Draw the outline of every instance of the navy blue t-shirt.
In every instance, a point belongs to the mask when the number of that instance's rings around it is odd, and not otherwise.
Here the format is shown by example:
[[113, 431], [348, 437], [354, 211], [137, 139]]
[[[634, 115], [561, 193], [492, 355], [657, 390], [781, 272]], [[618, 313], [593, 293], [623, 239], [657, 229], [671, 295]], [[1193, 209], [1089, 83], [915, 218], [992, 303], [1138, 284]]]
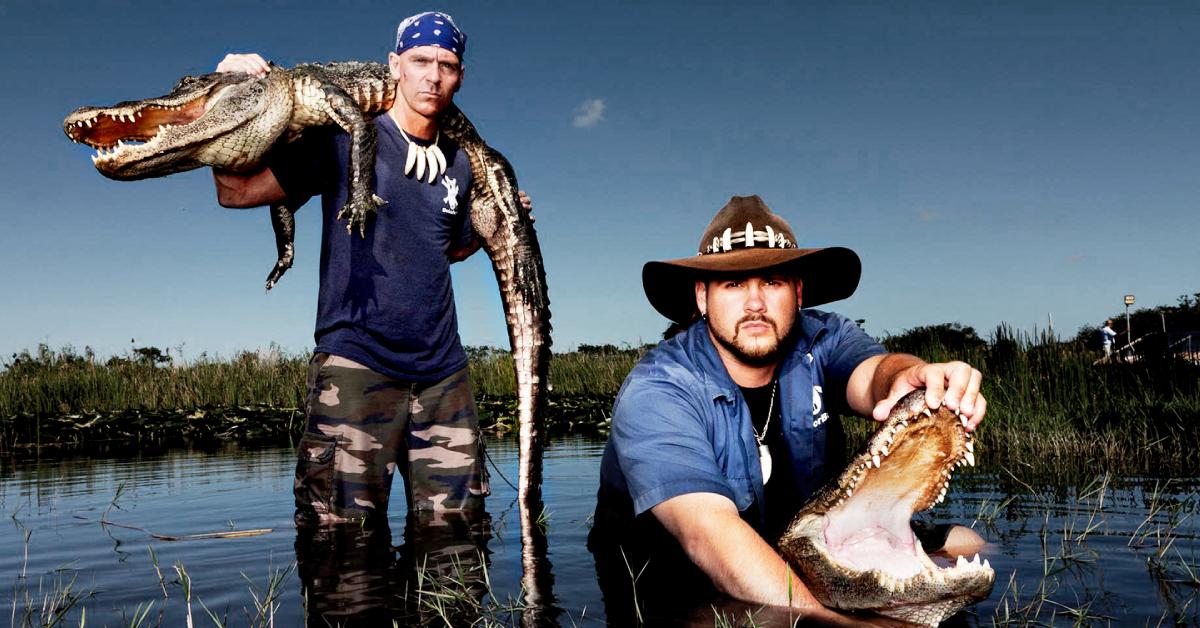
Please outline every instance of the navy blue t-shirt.
[[269, 166], [295, 208], [315, 195], [322, 195], [323, 229], [320, 263], [320, 284], [314, 350], [348, 358], [389, 376], [418, 381], [437, 381], [466, 366], [467, 359], [459, 338], [447, 251], [467, 245], [472, 238], [468, 198], [472, 175], [466, 155], [451, 141], [443, 136], [438, 142], [447, 160], [447, 171], [432, 183], [403, 174], [408, 145], [393, 119], [384, 113], [374, 119], [378, 142], [375, 170], [375, 193], [387, 202], [367, 224], [365, 238], [347, 231], [346, 221], [335, 218], [347, 197], [350, 136], [336, 127], [313, 130], [270, 157]]

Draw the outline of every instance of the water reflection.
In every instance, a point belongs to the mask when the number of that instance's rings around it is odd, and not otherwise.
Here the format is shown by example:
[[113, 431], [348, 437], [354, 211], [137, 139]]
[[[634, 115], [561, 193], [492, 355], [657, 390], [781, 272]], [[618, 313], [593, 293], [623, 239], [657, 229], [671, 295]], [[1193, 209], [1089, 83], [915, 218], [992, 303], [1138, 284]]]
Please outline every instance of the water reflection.
[[307, 602], [307, 626], [387, 626], [394, 619], [402, 624], [444, 623], [451, 625], [468, 625], [478, 619], [488, 587], [487, 570], [490, 561], [491, 517], [478, 508], [470, 512], [410, 514], [406, 520], [403, 545], [393, 547], [391, 530], [386, 520], [360, 526], [298, 527], [295, 546], [302, 591]]
[[[478, 519], [444, 518], [413, 526], [400, 506], [382, 526], [331, 531], [296, 531], [292, 526], [293, 447], [262, 450], [174, 451], [167, 454], [0, 461], [0, 608], [21, 619], [28, 603], [37, 607], [58, 581], [74, 581], [79, 603], [62, 625], [78, 625], [84, 608], [88, 625], [128, 625], [135, 608], [150, 606], [162, 626], [185, 626], [188, 606], [172, 566], [185, 566], [193, 584], [192, 612], [202, 614], [201, 604], [228, 618], [256, 612], [247, 581], [253, 580], [261, 593], [269, 564], [281, 569], [297, 559], [299, 576], [283, 581], [274, 622], [280, 626], [447, 624], [440, 613], [454, 616], [454, 625], [552, 623], [566, 626], [629, 625], [630, 607], [604, 615], [614, 600], [602, 596], [597, 579], [598, 559], [584, 547], [594, 509], [601, 443], [580, 439], [556, 439], [547, 446], [544, 491], [547, 512], [532, 529], [546, 536], [523, 545], [517, 521], [516, 490], [499, 480]], [[1094, 482], [1039, 477], [1022, 469], [963, 472], [947, 501], [932, 514], [939, 521], [972, 522], [996, 547], [987, 553], [998, 575], [992, 598], [966, 611], [972, 625], [1004, 621], [1048, 624], [1065, 618], [1057, 612], [1076, 612], [1087, 623], [1200, 625], [1197, 574], [1200, 570], [1200, 486], [1194, 476], [1169, 481], [1098, 474]], [[785, 625], [767, 612], [713, 594], [705, 581], [691, 587], [676, 573], [666, 569], [640, 577], [639, 585], [673, 584], [677, 594], [639, 590], [647, 625], [735, 624]], [[543, 607], [527, 607], [523, 548], [538, 549]], [[276, 532], [253, 537], [162, 542], [144, 531], [176, 536], [268, 527]], [[489, 440], [488, 448], [497, 468], [514, 478], [518, 453], [512, 440]], [[122, 482], [126, 487], [106, 519], [141, 530], [99, 525]], [[627, 585], [631, 579], [619, 553], [604, 553]]]

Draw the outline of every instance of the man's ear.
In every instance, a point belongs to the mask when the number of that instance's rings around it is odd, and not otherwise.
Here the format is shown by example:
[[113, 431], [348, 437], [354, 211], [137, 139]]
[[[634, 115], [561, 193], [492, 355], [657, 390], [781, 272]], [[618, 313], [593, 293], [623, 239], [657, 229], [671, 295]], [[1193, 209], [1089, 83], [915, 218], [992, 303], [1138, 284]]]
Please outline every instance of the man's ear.
[[803, 279], [798, 277], [796, 280], [796, 288], [797, 308], [798, 310], [803, 307]]
[[697, 280], [695, 282], [695, 296], [697, 309], [702, 317], [707, 315], [707, 305], [706, 301], [707, 297], [707, 283], [703, 281]]
[[394, 52], [388, 52], [388, 63], [390, 76], [393, 81], [398, 81], [400, 78], [401, 70], [400, 61], [400, 55]]

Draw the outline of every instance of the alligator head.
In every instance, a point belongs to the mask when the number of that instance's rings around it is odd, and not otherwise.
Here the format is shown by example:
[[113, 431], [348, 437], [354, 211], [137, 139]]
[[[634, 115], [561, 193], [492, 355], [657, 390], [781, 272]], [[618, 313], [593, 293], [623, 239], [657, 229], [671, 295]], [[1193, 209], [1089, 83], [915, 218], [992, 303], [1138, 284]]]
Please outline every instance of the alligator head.
[[850, 610], [869, 610], [915, 623], [936, 624], [968, 605], [988, 597], [994, 582], [994, 572], [987, 560], [958, 558], [956, 566], [939, 567], [926, 555], [909, 525], [913, 513], [931, 508], [944, 499], [953, 469], [975, 463], [972, 435], [965, 429], [966, 419], [943, 406], [933, 413], [926, 407], [923, 390], [916, 390], [902, 398], [863, 450], [838, 477], [821, 489], [798, 513], [778, 542], [780, 551], [824, 605]]
[[243, 73], [211, 73], [195, 77], [185, 76], [170, 93], [160, 97], [124, 102], [108, 107], [81, 107], [65, 118], [63, 128], [69, 138], [99, 150], [92, 158], [97, 169], [107, 177], [121, 181], [163, 176], [208, 165], [238, 171], [253, 167], [286, 126], [292, 109], [290, 88], [272, 89], [283, 77], [267, 77], [259, 79]]

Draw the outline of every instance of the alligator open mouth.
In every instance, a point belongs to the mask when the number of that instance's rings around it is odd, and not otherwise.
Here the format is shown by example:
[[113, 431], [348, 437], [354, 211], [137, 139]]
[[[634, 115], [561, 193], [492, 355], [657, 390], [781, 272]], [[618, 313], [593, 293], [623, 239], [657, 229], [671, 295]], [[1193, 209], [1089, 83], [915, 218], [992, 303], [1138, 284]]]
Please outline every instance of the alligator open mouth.
[[[145, 172], [137, 166], [147, 159], [200, 142], [212, 140], [210, 135], [185, 131], [186, 127], [202, 119], [214, 103], [221, 98], [223, 90], [233, 84], [244, 81], [246, 76], [237, 74], [210, 74], [197, 77], [184, 77], [169, 94], [160, 97], [119, 103], [109, 107], [81, 107], [70, 114], [63, 122], [64, 131], [71, 140], [98, 149], [91, 159], [101, 173], [116, 179], [128, 179], [162, 175], [167, 172]], [[190, 163], [176, 171], [200, 166]]]
[[779, 541], [779, 548], [824, 605], [846, 609], [867, 609], [908, 621], [935, 624], [969, 604], [987, 598], [995, 578], [989, 561], [959, 556], [954, 565], [939, 566], [924, 552], [911, 527], [912, 514], [926, 510], [944, 500], [954, 469], [976, 463], [973, 436], [965, 430], [966, 419], [943, 407], [932, 413], [925, 404], [924, 391], [918, 390], [902, 398], [862, 451], [840, 476], [826, 486], [801, 509]]

